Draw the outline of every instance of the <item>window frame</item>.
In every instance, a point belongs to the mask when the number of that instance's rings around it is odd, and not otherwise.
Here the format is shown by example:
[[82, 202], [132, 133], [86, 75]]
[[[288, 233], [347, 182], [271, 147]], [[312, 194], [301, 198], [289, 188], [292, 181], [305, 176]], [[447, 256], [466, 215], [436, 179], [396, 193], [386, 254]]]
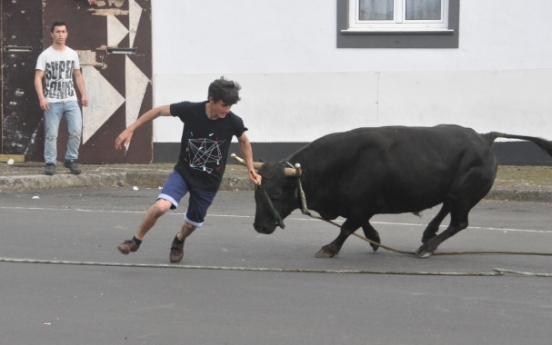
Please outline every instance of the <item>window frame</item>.
[[[443, 23], [429, 23], [425, 21], [413, 24], [411, 20], [406, 24], [399, 24], [387, 21], [375, 21], [371, 24], [364, 21], [357, 21], [358, 13], [358, 0], [337, 0], [337, 48], [458, 48], [459, 36], [459, 10], [460, 0], [452, 0], [444, 1], [442, 19]], [[352, 5], [357, 8], [350, 11]], [[404, 17], [404, 10], [400, 15]]]

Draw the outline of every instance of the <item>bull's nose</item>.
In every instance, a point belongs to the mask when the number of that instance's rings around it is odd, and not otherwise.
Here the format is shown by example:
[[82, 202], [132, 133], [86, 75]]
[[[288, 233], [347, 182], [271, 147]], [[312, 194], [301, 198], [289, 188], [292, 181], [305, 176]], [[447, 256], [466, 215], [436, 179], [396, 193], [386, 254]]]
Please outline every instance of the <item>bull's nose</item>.
[[259, 233], [266, 234], [270, 234], [274, 232], [274, 228], [266, 227], [268, 226], [263, 226], [256, 224], [254, 224], [254, 229]]
[[265, 227], [258, 225], [259, 224], [254, 224], [254, 228], [257, 232], [262, 233], [264, 233]]

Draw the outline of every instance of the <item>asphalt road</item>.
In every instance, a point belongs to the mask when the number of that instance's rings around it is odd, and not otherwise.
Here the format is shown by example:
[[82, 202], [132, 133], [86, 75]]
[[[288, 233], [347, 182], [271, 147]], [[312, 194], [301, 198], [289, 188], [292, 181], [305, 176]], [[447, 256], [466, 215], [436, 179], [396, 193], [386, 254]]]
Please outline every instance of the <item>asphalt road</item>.
[[[478, 254], [437, 256], [426, 259], [380, 250], [374, 254], [367, 243], [353, 236], [347, 241], [338, 257], [331, 259], [316, 259], [314, 253], [337, 236], [337, 227], [311, 219], [296, 212], [286, 219], [287, 228], [270, 235], [257, 234], [252, 228], [254, 204], [251, 192], [220, 192], [211, 208], [205, 224], [186, 241], [184, 261], [175, 267], [168, 264], [169, 246], [182, 221], [185, 204], [163, 217], [148, 235], [138, 252], [123, 257], [115, 248], [119, 243], [132, 236], [145, 211], [151, 204], [159, 191], [155, 189], [63, 189], [0, 193], [0, 292], [0, 344], [297, 344], [549, 344], [552, 337], [552, 278], [508, 274], [492, 277], [495, 268], [536, 273], [552, 273], [552, 256]], [[442, 244], [438, 251], [496, 250], [552, 252], [551, 203], [482, 202], [471, 212], [470, 227]], [[377, 216], [372, 220], [384, 244], [409, 251], [417, 250], [425, 225], [439, 209], [425, 211], [420, 218], [410, 214]], [[348, 270], [366, 273], [330, 273]], [[451, 276], [446, 274], [474, 274], [463, 276]]]

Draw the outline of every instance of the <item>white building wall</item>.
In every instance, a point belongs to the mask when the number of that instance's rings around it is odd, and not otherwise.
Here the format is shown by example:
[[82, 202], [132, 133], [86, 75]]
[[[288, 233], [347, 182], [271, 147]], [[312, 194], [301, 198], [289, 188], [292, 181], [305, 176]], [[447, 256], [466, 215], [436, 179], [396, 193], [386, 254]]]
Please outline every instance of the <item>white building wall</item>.
[[[196, 101], [205, 100], [209, 83], [222, 75], [242, 84], [241, 100], [232, 110], [242, 117], [249, 128], [248, 136], [254, 142], [305, 142], [328, 133], [364, 126], [405, 125], [427, 126], [443, 123], [454, 123], [472, 127], [481, 133], [492, 130], [552, 138], [552, 124], [547, 120], [552, 113], [552, 24], [548, 16], [552, 11], [552, 0], [460, 0], [460, 40], [459, 49], [336, 49], [336, 0], [152, 0], [153, 36], [154, 105], [161, 105], [185, 100]], [[178, 119], [157, 119], [154, 124], [154, 142], [179, 142], [182, 126]]]

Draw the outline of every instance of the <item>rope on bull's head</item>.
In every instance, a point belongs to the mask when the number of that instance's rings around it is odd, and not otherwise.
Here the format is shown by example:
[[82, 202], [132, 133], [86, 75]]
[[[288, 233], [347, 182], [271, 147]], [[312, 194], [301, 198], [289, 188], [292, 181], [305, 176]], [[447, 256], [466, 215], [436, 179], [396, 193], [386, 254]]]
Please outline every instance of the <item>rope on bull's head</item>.
[[308, 215], [312, 217], [312, 216], [307, 206], [306, 196], [304, 190], [303, 191], [300, 175], [301, 177], [302, 173], [301, 167], [299, 163], [296, 163], [294, 167], [291, 163], [286, 161], [286, 164], [293, 168], [297, 169], [298, 171], [298, 180], [297, 178], [298, 183], [298, 187], [300, 196], [301, 204], [301, 210], [303, 214]]
[[266, 190], [263, 185], [258, 185], [257, 187], [260, 191], [268, 206], [271, 212], [274, 219], [276, 225], [283, 229], [285, 229], [285, 225], [281, 216], [274, 206]]

